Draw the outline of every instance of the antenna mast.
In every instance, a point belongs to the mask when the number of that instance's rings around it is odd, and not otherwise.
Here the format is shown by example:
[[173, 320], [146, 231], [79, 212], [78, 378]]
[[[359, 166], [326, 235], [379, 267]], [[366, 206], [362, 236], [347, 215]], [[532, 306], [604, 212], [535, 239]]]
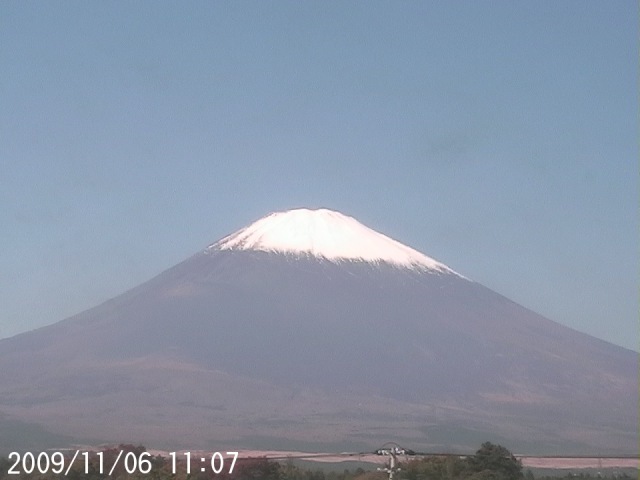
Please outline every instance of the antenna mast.
[[389, 480], [393, 480], [395, 473], [400, 471], [401, 469], [397, 467], [397, 455], [402, 455], [413, 454], [406, 450], [396, 445], [389, 448], [382, 448], [374, 452], [379, 455], [386, 455], [390, 456], [389, 463], [387, 467], [383, 468], [379, 468], [376, 470], [386, 472], [389, 476]]

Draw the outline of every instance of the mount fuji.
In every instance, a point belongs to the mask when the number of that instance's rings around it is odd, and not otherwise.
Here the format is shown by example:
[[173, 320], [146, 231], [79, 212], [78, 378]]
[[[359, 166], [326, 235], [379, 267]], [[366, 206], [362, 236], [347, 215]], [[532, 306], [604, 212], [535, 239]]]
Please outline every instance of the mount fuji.
[[343, 214], [325, 209], [313, 210], [300, 209], [284, 212], [273, 213], [209, 246], [209, 250], [251, 250], [282, 253], [297, 256], [310, 256], [336, 263], [343, 261], [357, 261], [377, 264], [382, 263], [413, 269], [455, 273], [446, 266], [417, 251], [363, 225], [356, 220]]
[[0, 449], [16, 449], [17, 431], [25, 448], [84, 442], [135, 442], [166, 449], [277, 448], [359, 450], [393, 440], [416, 450], [470, 451], [484, 440], [498, 441], [522, 453], [594, 453], [637, 454], [638, 354], [568, 328], [536, 314], [425, 255], [336, 211], [300, 209], [273, 213], [220, 240], [136, 288], [76, 316], [0, 342]]

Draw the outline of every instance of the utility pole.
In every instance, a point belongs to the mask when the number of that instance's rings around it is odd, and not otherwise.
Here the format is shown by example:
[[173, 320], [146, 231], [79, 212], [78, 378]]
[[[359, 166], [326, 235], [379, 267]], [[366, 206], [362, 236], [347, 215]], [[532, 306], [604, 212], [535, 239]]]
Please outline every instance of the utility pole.
[[386, 472], [389, 476], [389, 480], [393, 480], [395, 473], [400, 471], [401, 469], [397, 467], [397, 455], [406, 455], [407, 451], [397, 446], [394, 446], [390, 448], [383, 448], [376, 451], [376, 454], [381, 455], [385, 455], [390, 456], [390, 458], [388, 466], [384, 468], [379, 468], [376, 470]]
[[390, 453], [389, 455], [391, 456], [388, 467], [384, 468], [379, 468], [376, 470], [381, 471], [388, 473], [389, 477], [389, 480], [393, 480], [394, 474], [395, 472], [400, 470], [401, 469], [396, 469], [396, 458], [395, 453]]

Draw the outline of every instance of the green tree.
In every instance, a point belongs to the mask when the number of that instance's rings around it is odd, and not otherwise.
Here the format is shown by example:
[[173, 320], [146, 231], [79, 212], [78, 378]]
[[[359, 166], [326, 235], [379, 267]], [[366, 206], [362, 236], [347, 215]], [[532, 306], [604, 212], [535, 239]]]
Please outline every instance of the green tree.
[[401, 478], [408, 480], [453, 480], [461, 477], [460, 474], [464, 471], [466, 464], [463, 460], [458, 457], [452, 456], [447, 457], [441, 456], [435, 456], [421, 459], [413, 460], [402, 466], [401, 474]]
[[509, 450], [500, 445], [495, 445], [489, 442], [485, 442], [473, 457], [469, 457], [467, 462], [469, 474], [467, 478], [475, 480], [519, 480], [523, 478], [522, 467], [521, 462], [515, 458]]

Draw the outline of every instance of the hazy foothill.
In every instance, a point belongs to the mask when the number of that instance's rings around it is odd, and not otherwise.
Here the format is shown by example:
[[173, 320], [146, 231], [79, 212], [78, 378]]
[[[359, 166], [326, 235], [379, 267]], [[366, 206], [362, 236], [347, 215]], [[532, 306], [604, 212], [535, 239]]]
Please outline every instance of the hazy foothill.
[[510, 446], [515, 452], [533, 454], [637, 454], [637, 376], [638, 354], [560, 325], [526, 309], [431, 258], [336, 211], [299, 209], [271, 214], [222, 239], [143, 284], [96, 307], [49, 326], [0, 341], [0, 446], [3, 451], [85, 444], [133, 442], [164, 449], [228, 449], [233, 447], [319, 451], [367, 451], [392, 440], [417, 450], [470, 453], [487, 439]]

